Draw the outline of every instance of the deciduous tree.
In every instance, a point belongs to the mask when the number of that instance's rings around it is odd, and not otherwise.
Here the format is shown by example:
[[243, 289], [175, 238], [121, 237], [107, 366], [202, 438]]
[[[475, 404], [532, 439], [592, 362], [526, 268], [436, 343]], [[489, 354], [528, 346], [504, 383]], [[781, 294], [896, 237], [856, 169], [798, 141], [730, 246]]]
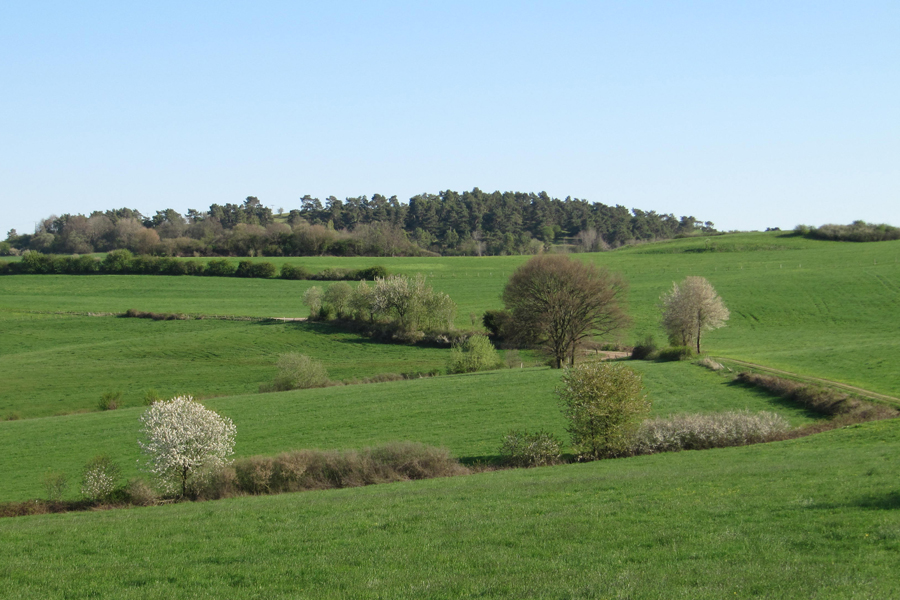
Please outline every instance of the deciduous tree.
[[624, 280], [605, 270], [562, 255], [541, 255], [533, 258], [516, 270], [507, 284], [502, 297], [507, 308], [512, 314], [513, 329], [536, 340], [552, 355], [554, 367], [559, 368], [566, 362], [572, 366], [577, 347], [586, 339], [596, 335], [607, 335], [623, 327], [629, 321], [622, 308], [626, 287]]
[[138, 442], [147, 457], [146, 469], [156, 477], [163, 488], [169, 493], [179, 491], [183, 497], [187, 494], [189, 482], [199, 473], [212, 471], [224, 466], [233, 452], [235, 432], [233, 421], [206, 408], [189, 396], [179, 396], [167, 401], [157, 402], [151, 405], [140, 418], [143, 428], [144, 441]]
[[680, 283], [673, 283], [672, 289], [661, 297], [662, 323], [668, 334], [670, 343], [685, 346], [692, 345], [695, 341], [697, 353], [701, 352], [701, 335], [703, 331], [709, 331], [723, 326], [729, 317], [729, 312], [711, 284], [704, 277], [688, 276]]

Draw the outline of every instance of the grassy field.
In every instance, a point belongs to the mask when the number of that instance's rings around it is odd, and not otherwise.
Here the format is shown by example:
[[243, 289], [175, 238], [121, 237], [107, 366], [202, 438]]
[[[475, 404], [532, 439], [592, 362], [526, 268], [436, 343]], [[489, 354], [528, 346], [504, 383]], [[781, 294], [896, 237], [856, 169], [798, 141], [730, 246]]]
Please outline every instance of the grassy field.
[[[630, 344], [650, 333], [662, 342], [664, 337], [658, 325], [657, 298], [675, 282], [690, 274], [708, 277], [733, 313], [727, 327], [707, 335], [706, 349], [711, 353], [751, 361], [811, 376], [830, 378], [887, 394], [900, 395], [900, 372], [892, 367], [900, 360], [900, 241], [862, 244], [805, 240], [772, 232], [685, 239], [624, 248], [611, 252], [576, 256], [624, 274], [630, 283], [629, 308], [634, 324], [621, 338]], [[140, 310], [257, 316], [303, 316], [307, 313], [300, 300], [303, 291], [316, 282], [190, 277], [96, 276], [11, 276], [0, 279], [0, 316], [21, 310], [120, 312], [132, 307]], [[329, 267], [357, 268], [380, 264], [394, 273], [426, 273], [436, 289], [447, 292], [460, 305], [456, 325], [468, 328], [485, 310], [501, 308], [500, 293], [510, 273], [528, 257], [380, 258], [339, 258], [329, 257], [253, 259], [302, 264], [314, 272]]]
[[167, 398], [182, 392], [205, 397], [256, 392], [260, 384], [272, 380], [276, 373], [275, 362], [279, 354], [289, 352], [305, 353], [324, 363], [331, 379], [339, 381], [388, 373], [428, 372], [445, 368], [450, 352], [445, 349], [377, 344], [368, 339], [335, 330], [326, 324], [296, 322], [203, 320], [167, 321], [45, 314], [9, 313], [0, 317], [6, 343], [0, 349], [0, 362], [4, 376], [0, 384], [0, 419], [11, 415], [26, 418], [95, 410], [102, 393], [123, 391], [123, 406], [141, 406], [147, 389], [154, 389]]
[[[236, 455], [275, 454], [284, 450], [306, 448], [335, 449], [357, 448], [397, 440], [410, 440], [449, 448], [455, 456], [471, 461], [492, 461], [503, 435], [512, 428], [548, 429], [566, 440], [565, 423], [553, 393], [561, 372], [544, 369], [520, 369], [383, 383], [207, 399], [203, 404], [232, 419], [238, 428]], [[67, 416], [0, 422], [0, 456], [6, 457], [0, 467], [0, 500], [18, 500], [43, 496], [42, 477], [47, 469], [63, 471], [76, 483], [82, 466], [92, 457], [103, 452], [116, 458], [128, 476], [137, 476], [139, 419], [142, 407]], [[812, 421], [815, 417], [754, 390], [733, 384], [726, 378], [690, 363], [637, 363], [632, 364], [644, 373], [645, 385], [656, 415], [690, 412], [714, 412], [732, 410], [769, 410], [781, 413], [796, 425]], [[77, 484], [70, 493], [77, 496]]]
[[[0, 598], [166, 597], [303, 598], [900, 598], [895, 572], [900, 553], [900, 421], [859, 425], [789, 442], [698, 452], [686, 452], [363, 488], [124, 510], [0, 519]], [[285, 351], [305, 352], [325, 362], [333, 379], [442, 368], [448, 351], [376, 344], [317, 325], [211, 320], [162, 322], [55, 313], [145, 311], [264, 317], [305, 316], [299, 297], [313, 282], [149, 276], [12, 276], [0, 278], [0, 416], [17, 411], [24, 419], [0, 423], [0, 501], [43, 497], [41, 478], [48, 468], [68, 473], [75, 497], [80, 469], [92, 456], [107, 452], [122, 465], [125, 476], [138, 475], [140, 395], [150, 386], [165, 395], [184, 391], [208, 395], [205, 405], [235, 420], [238, 457], [300, 448], [355, 448], [402, 439], [443, 446], [468, 462], [493, 460], [502, 437], [510, 428], [547, 429], [565, 439], [565, 424], [553, 394], [560, 372], [536, 368], [268, 394], [252, 393], [275, 375], [274, 358]], [[690, 274], [708, 277], [733, 313], [728, 326], [707, 336], [709, 352], [900, 396], [900, 242], [861, 244], [817, 242], [770, 232], [678, 240], [577, 257], [623, 273], [630, 283], [629, 311], [634, 320], [625, 343], [653, 333], [661, 342], [656, 301], [673, 283]], [[308, 268], [385, 266], [393, 273], [424, 273], [459, 304], [458, 326], [467, 327], [487, 309], [498, 308], [505, 279], [528, 257], [406, 259], [324, 258], [256, 259], [303, 264]], [[741, 409], [778, 411], [798, 426], [816, 417], [691, 363], [632, 363], [644, 376], [656, 415]], [[120, 389], [130, 409], [50, 416], [94, 408], [101, 393]]]
[[896, 421], [867, 424], [789, 442], [700, 452], [688, 452], [362, 488], [103, 512], [0, 519], [0, 595], [10, 598], [463, 598], [758, 598], [876, 599], [900, 597], [896, 568], [900, 551], [900, 490], [897, 483], [900, 430]]

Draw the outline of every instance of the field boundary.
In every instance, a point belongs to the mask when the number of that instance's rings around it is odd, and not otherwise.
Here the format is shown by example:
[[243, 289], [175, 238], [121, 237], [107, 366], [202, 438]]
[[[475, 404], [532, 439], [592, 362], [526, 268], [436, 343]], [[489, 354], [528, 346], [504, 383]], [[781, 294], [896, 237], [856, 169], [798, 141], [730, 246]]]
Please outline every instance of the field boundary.
[[837, 388], [871, 399], [890, 403], [895, 405], [900, 406], [900, 398], [868, 390], [855, 386], [832, 380], [810, 376], [807, 376], [754, 363], [731, 358], [719, 357], [713, 357], [716, 361], [730, 363], [742, 366], [773, 374], [792, 377], [805, 383], [815, 383]]

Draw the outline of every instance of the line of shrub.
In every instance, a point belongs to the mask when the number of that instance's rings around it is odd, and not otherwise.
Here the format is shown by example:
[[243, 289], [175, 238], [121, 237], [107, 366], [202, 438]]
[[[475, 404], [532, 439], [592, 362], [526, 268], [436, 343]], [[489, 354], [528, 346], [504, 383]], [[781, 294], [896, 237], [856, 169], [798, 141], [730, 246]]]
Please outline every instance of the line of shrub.
[[797, 225], [794, 230], [794, 234], [813, 239], [836, 241], [866, 242], [900, 240], [900, 228], [885, 224], [867, 223], [858, 219], [849, 225], [827, 224], [817, 228], [813, 226], [803, 225]]
[[304, 280], [347, 281], [370, 280], [388, 275], [386, 269], [382, 265], [358, 269], [328, 268], [318, 273], [312, 273], [300, 265], [283, 264], [280, 273], [273, 263], [242, 260], [237, 263], [223, 259], [214, 259], [204, 263], [198, 261], [148, 255], [133, 255], [127, 250], [113, 250], [102, 259], [89, 255], [62, 256], [29, 251], [24, 254], [19, 262], [0, 261], [0, 275], [29, 274], [66, 274], [71, 275], [116, 274], [233, 277], [258, 278], [278, 278], [292, 280]]
[[[301, 450], [284, 453], [274, 457], [256, 456], [237, 460], [229, 466], [203, 478], [189, 496], [194, 500], [211, 500], [240, 496], [353, 487], [385, 483], [464, 475], [473, 472], [451, 456], [448, 450], [413, 442], [394, 442], [366, 449], [337, 451]], [[0, 518], [64, 512], [152, 505], [167, 501], [142, 479], [133, 479], [121, 486], [118, 482], [119, 468], [105, 456], [93, 458], [85, 467], [82, 476], [81, 498], [77, 500], [61, 500], [67, 486], [65, 474], [48, 472], [44, 479], [49, 499], [0, 503]]]
[[151, 319], [157, 321], [180, 320], [191, 320], [188, 315], [181, 313], [160, 313], [140, 311], [132, 308], [127, 310], [126, 312], [119, 316], [123, 318], [140, 318]]

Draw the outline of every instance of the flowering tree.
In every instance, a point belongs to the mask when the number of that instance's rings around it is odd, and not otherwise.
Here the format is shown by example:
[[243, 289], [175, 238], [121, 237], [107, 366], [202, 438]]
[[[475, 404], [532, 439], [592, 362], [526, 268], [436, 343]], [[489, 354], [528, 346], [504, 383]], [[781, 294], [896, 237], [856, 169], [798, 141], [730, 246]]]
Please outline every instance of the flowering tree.
[[180, 486], [181, 496], [186, 495], [189, 481], [197, 472], [220, 468], [228, 463], [227, 457], [232, 454], [236, 429], [232, 421], [204, 407], [189, 396], [180, 396], [167, 401], [156, 402], [146, 410], [140, 419], [143, 426], [142, 432], [146, 442], [138, 441], [144, 453], [148, 455], [146, 469], [156, 477], [168, 493], [175, 492]]
[[701, 353], [701, 335], [703, 331], [708, 331], [722, 327], [729, 318], [729, 312], [711, 284], [704, 277], [688, 276], [680, 283], [673, 283], [672, 290], [661, 297], [662, 322], [668, 334], [671, 343], [689, 346], [695, 342], [697, 352]]

